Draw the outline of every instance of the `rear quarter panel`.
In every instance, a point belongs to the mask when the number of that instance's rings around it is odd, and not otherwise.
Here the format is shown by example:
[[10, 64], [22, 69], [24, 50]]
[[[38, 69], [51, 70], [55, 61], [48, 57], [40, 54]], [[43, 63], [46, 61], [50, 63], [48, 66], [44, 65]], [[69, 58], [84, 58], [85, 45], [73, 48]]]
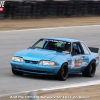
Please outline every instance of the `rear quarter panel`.
[[96, 62], [96, 68], [98, 66], [99, 62], [99, 58], [97, 57], [99, 57], [98, 53], [95, 53], [91, 52], [90, 62], [93, 60], [97, 61]]
[[99, 62], [98, 57], [99, 57], [98, 53], [91, 52], [87, 45], [82, 41], [85, 45], [89, 51], [90, 53], [89, 59], [89, 63], [88, 63], [89, 65], [91, 61], [94, 60], [96, 61], [96, 66], [98, 66]]

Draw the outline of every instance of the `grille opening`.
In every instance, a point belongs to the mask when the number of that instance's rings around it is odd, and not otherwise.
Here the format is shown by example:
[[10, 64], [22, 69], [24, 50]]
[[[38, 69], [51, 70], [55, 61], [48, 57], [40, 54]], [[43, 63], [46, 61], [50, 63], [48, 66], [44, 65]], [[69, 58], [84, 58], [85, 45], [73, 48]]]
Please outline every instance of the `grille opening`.
[[25, 60], [25, 63], [37, 64], [39, 62], [37, 61]]

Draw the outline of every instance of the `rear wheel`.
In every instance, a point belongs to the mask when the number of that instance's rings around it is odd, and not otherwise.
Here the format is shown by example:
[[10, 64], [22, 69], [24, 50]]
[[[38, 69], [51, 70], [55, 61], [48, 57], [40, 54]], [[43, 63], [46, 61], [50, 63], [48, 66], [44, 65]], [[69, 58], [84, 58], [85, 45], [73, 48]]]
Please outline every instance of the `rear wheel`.
[[82, 72], [83, 76], [89, 77], [93, 77], [95, 74], [96, 69], [96, 65], [95, 61], [92, 61], [85, 70], [85, 71]]
[[63, 81], [67, 79], [68, 75], [68, 67], [67, 63], [64, 63], [61, 67], [59, 71], [56, 76], [56, 79], [64, 80]]
[[12, 68], [12, 72], [14, 75], [18, 75], [22, 76], [24, 74], [21, 72], [17, 71]]

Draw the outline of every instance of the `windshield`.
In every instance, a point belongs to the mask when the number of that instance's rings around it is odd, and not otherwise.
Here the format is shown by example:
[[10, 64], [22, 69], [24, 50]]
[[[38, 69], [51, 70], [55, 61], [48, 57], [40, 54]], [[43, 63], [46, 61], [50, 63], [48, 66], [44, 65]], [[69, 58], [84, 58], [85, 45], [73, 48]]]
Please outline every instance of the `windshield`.
[[58, 51], [59, 52], [66, 51], [70, 52], [71, 48], [71, 43], [69, 42], [61, 41], [57, 40], [45, 39], [40, 39], [39, 41], [34, 44], [31, 48], [33, 49], [37, 48], [51, 50]]

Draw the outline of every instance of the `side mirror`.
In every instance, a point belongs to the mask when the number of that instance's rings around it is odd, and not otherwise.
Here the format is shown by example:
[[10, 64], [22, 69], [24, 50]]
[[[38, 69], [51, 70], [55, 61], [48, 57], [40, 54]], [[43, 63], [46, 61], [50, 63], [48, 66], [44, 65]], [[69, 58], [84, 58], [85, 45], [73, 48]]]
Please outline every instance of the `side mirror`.
[[76, 55], [76, 53], [72, 52], [72, 54], [71, 52], [72, 56]]
[[73, 57], [74, 55], [73, 51], [72, 53], [71, 53]]
[[30, 47], [26, 49], [31, 49], [33, 47]]

